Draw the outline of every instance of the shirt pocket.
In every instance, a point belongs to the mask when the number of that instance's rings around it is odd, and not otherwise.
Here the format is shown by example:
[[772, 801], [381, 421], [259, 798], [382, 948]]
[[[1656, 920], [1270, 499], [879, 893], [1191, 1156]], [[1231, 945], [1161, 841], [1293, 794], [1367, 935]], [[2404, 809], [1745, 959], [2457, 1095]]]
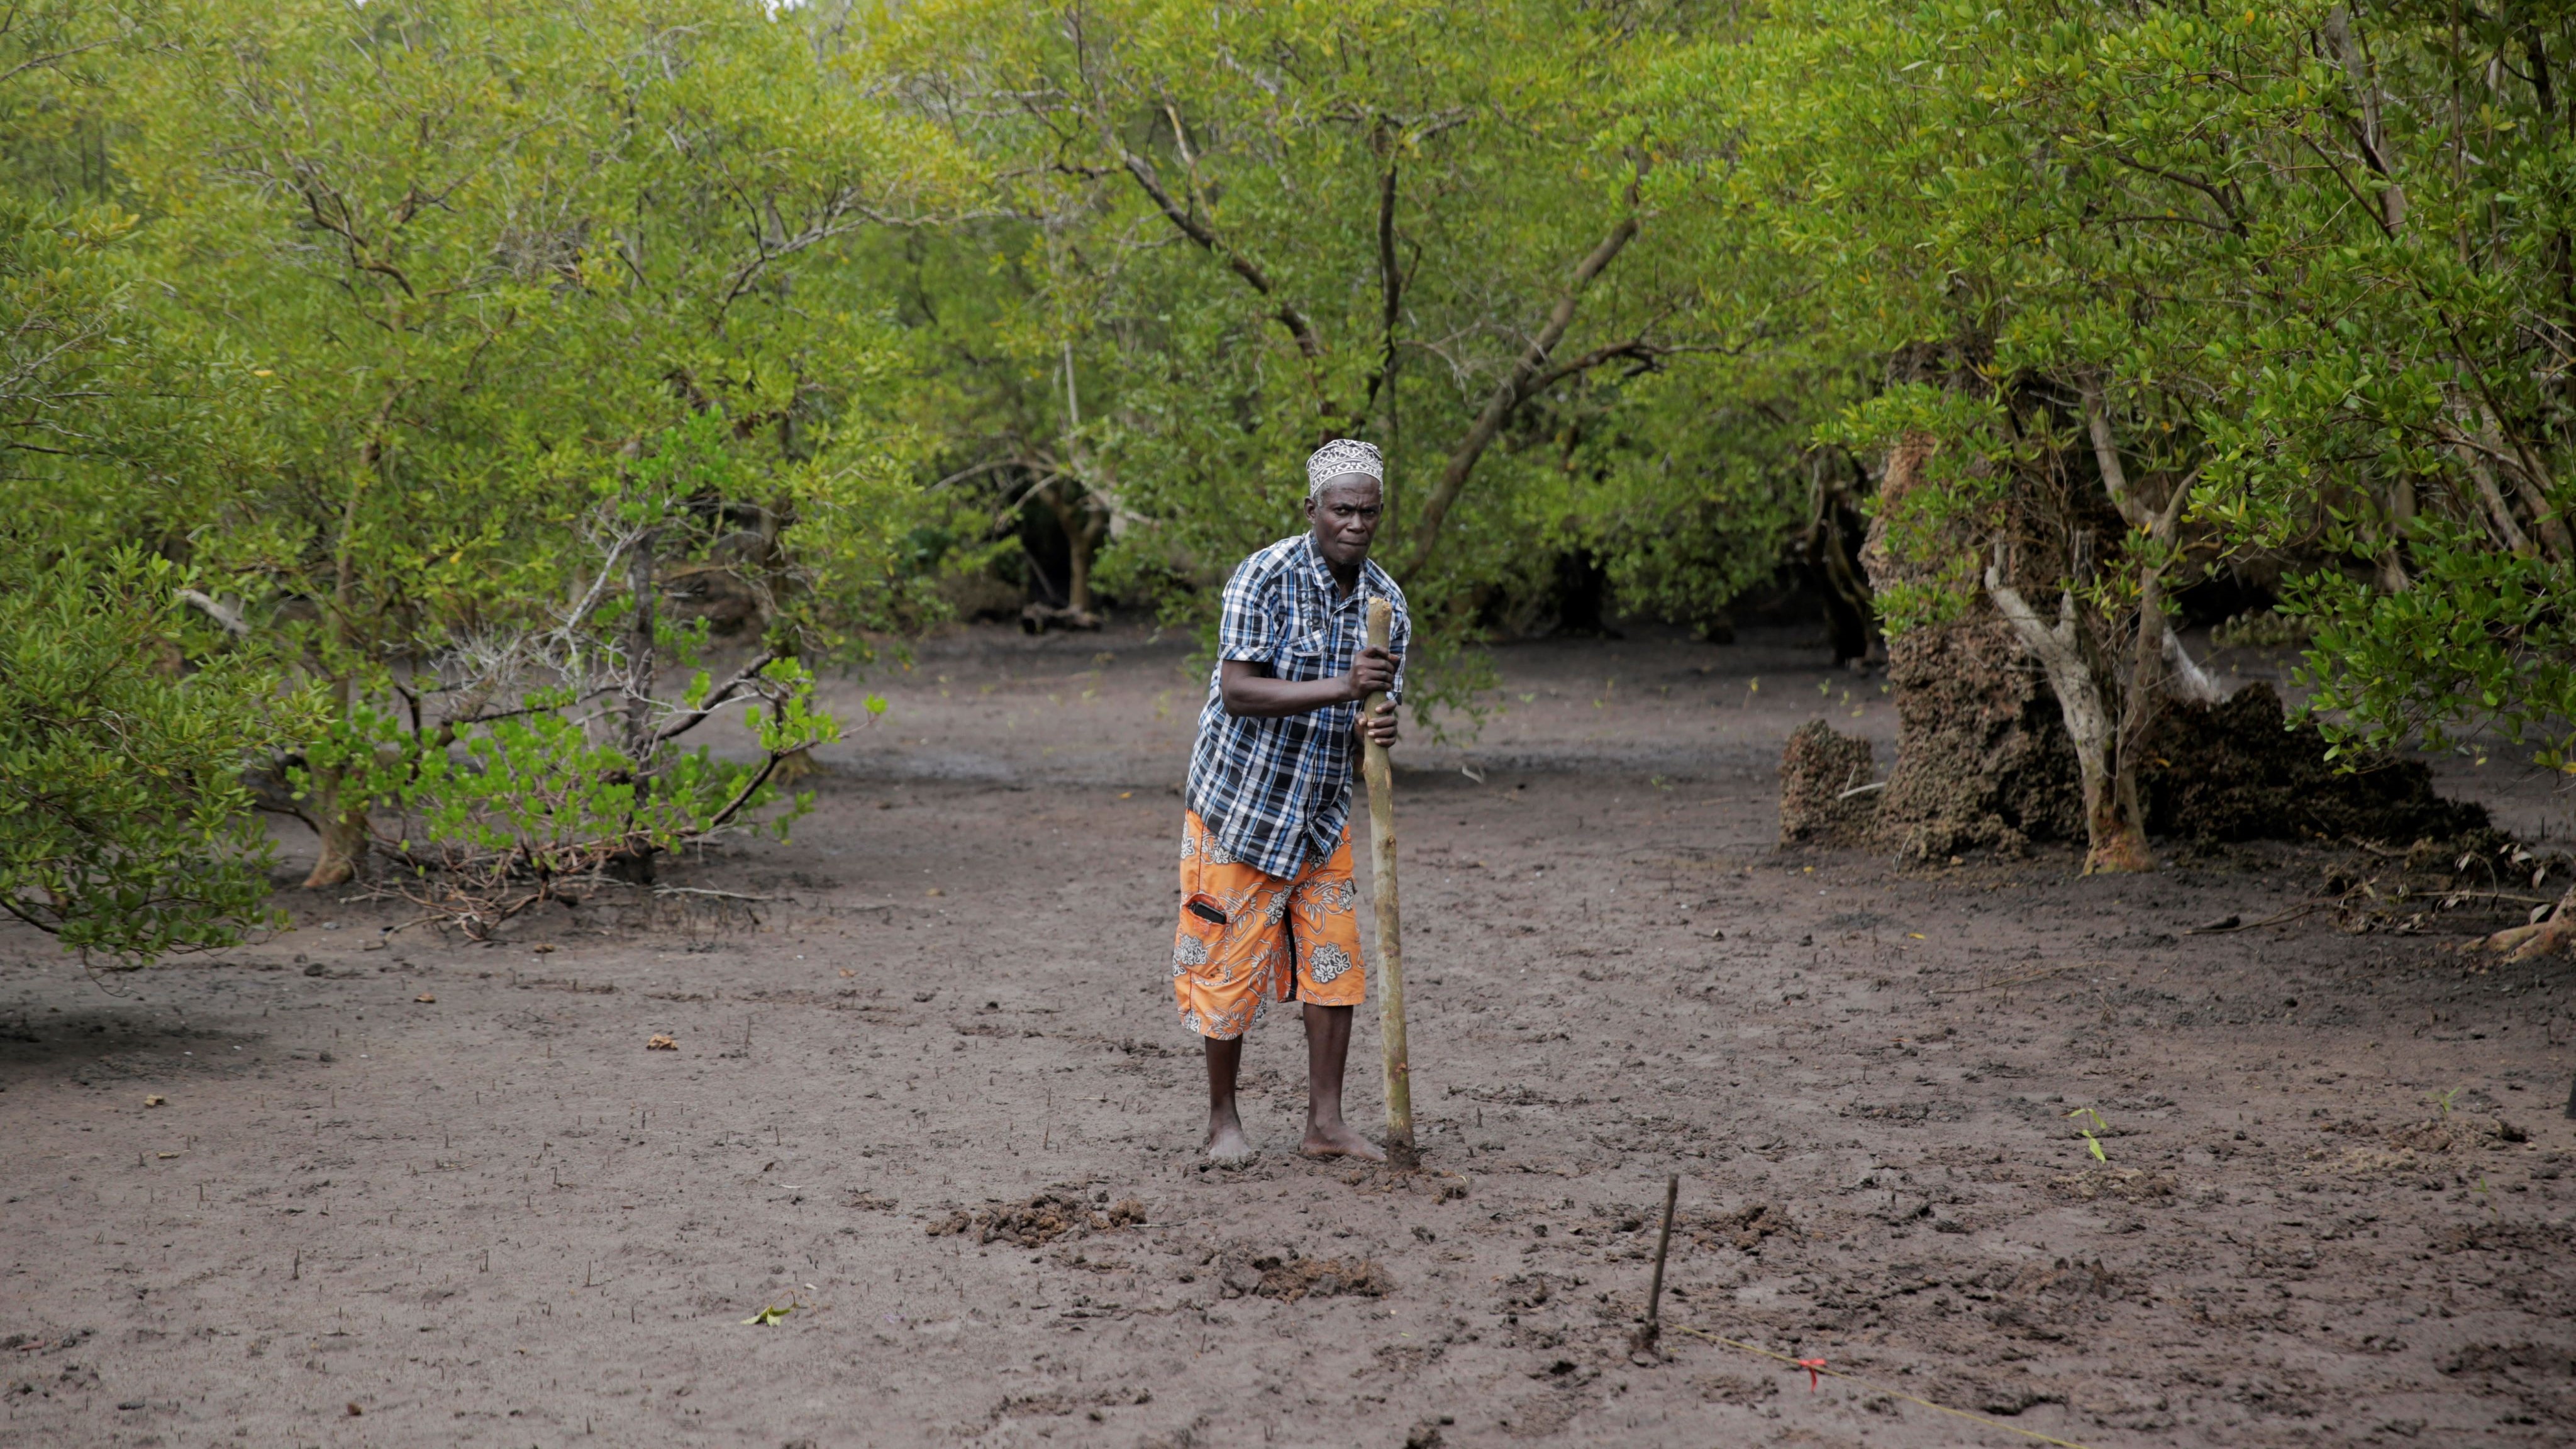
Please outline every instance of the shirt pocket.
[[1328, 621], [1316, 611], [1300, 609], [1292, 611], [1284, 622], [1286, 627], [1278, 650], [1278, 667], [1282, 678], [1299, 681], [1319, 680], [1331, 674], [1331, 634]]

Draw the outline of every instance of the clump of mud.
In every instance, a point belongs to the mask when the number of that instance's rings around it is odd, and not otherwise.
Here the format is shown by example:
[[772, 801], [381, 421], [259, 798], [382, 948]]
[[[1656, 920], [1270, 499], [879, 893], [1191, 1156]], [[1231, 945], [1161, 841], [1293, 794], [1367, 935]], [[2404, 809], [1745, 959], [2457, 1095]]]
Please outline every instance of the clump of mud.
[[1151, 1403], [1154, 1397], [1150, 1389], [1138, 1386], [1105, 1388], [1088, 1393], [1046, 1392], [1007, 1395], [992, 1408], [986, 1421], [996, 1425], [1006, 1418], [1068, 1417], [1080, 1411]]
[[[1871, 827], [1871, 843], [1910, 863], [1982, 847], [2017, 855], [2031, 840], [2082, 839], [2083, 820], [2076, 762], [2057, 704], [2010, 626], [1980, 594], [1958, 618], [1906, 628], [1888, 640], [1887, 670], [1899, 717], [1899, 747]], [[1906, 494], [1925, 484], [1934, 442], [1914, 433], [1892, 449], [1861, 558], [1874, 592], [1884, 598], [1907, 586], [1942, 586], [1941, 569], [1963, 549], [1982, 555], [1988, 542], [1965, 520], [1944, 526], [1944, 538], [1916, 537], [1909, 548], [1892, 546], [1888, 528]]]
[[[1781, 762], [1780, 844], [1893, 846], [1903, 860], [1918, 860], [1981, 845], [2012, 853], [2033, 840], [2082, 841], [2081, 794], [2071, 746], [2059, 725], [2043, 729], [2020, 711], [2016, 685], [1978, 692], [1971, 675], [1993, 664], [1962, 624], [1941, 639], [1899, 640], [1891, 656], [1902, 724], [1898, 760], [1883, 789], [1848, 794], [1870, 774], [1870, 744], [1813, 720], [1792, 733]], [[2348, 771], [2327, 757], [2328, 743], [2313, 723], [2292, 724], [2271, 685], [2257, 682], [2214, 704], [2167, 700], [2144, 739], [2139, 781], [2151, 834], [2200, 841], [2355, 839], [2393, 843], [2434, 842], [2450, 849], [2491, 836], [2485, 808], [2436, 795], [2428, 767], [2416, 761], [2377, 756]]]
[[2032, 1295], [2051, 1294], [2074, 1297], [2122, 1297], [2127, 1289], [2120, 1275], [2107, 1268], [2099, 1257], [2089, 1262], [2060, 1257], [2050, 1266], [2030, 1265], [2017, 1274], [2010, 1286], [2010, 1291]]
[[2561, 1259], [2576, 1245], [2576, 1228], [2561, 1223], [2499, 1220], [2491, 1217], [2454, 1224], [2432, 1233], [2428, 1244], [2436, 1254], [2484, 1251], [2542, 1254]]
[[1748, 1406], [1756, 1406], [1779, 1393], [1778, 1381], [1768, 1378], [1756, 1378], [1744, 1375], [1719, 1373], [1693, 1380], [1691, 1386], [1706, 1402]]
[[1361, 1257], [1314, 1259], [1294, 1254], [1239, 1249], [1228, 1253], [1219, 1276], [1222, 1297], [1261, 1296], [1292, 1302], [1309, 1297], [1363, 1296], [1380, 1297], [1392, 1290], [1392, 1282], [1375, 1259]]
[[1502, 1281], [1497, 1290], [1497, 1295], [1502, 1308], [1507, 1311], [1519, 1311], [1537, 1308], [1567, 1290], [1585, 1286], [1589, 1280], [1579, 1275], [1539, 1271], [1526, 1274], [1516, 1274]]
[[1700, 1246], [1729, 1246], [1746, 1253], [1756, 1252], [1765, 1238], [1778, 1235], [1794, 1239], [1800, 1236], [1795, 1223], [1779, 1208], [1758, 1200], [1730, 1213], [1683, 1216], [1676, 1221], [1676, 1231]]
[[928, 1236], [972, 1234], [980, 1245], [1000, 1241], [1024, 1248], [1039, 1248], [1062, 1237], [1144, 1223], [1148, 1216], [1142, 1202], [1131, 1198], [1106, 1207], [1086, 1201], [1073, 1189], [1051, 1189], [1020, 1203], [979, 1211], [958, 1210], [926, 1226]]
[[2385, 1146], [2355, 1146], [2339, 1150], [2323, 1146], [2311, 1147], [2306, 1154], [2309, 1171], [2362, 1179], [2381, 1177], [2402, 1179], [2475, 1170], [2463, 1164], [2445, 1165], [2447, 1154], [2467, 1154], [2474, 1150], [2507, 1151], [2530, 1142], [2528, 1131], [2500, 1117], [2483, 1119], [2454, 1115], [2393, 1127], [2383, 1133], [2366, 1123], [2344, 1121], [2327, 1124], [2325, 1132], [2363, 1139], [2378, 1138]]
[[1981, 847], [2016, 855], [2033, 840], [2082, 839], [2082, 799], [2076, 759], [2055, 701], [2004, 620], [1982, 607], [1963, 620], [1909, 630], [1890, 642], [1888, 671], [1899, 715], [1899, 749], [1885, 789], [1870, 796], [1879, 802], [1870, 830], [1873, 843], [1911, 862]]
[[2423, 839], [2447, 841], [2487, 829], [2488, 813], [2477, 804], [2444, 800], [2434, 792], [2430, 771], [2420, 762], [2379, 757], [2350, 772], [2327, 759], [2327, 743], [2315, 724], [2288, 725], [2282, 702], [2269, 683], [2247, 684], [2219, 704], [2168, 702], [2146, 737], [2140, 778], [2150, 833], [2208, 840], [2359, 838], [2401, 844]]
[[1875, 785], [1871, 742], [1839, 733], [1820, 719], [1799, 726], [1788, 738], [1780, 766], [1779, 842], [1783, 845], [1853, 846], [1863, 842], [1875, 817], [1880, 786]]

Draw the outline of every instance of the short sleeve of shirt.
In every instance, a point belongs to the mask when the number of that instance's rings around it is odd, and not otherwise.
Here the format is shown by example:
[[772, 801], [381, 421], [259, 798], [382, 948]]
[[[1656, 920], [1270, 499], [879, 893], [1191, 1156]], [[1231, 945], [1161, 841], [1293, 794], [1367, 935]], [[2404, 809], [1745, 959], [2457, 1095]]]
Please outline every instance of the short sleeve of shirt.
[[1385, 571], [1373, 562], [1368, 565], [1370, 589], [1387, 599], [1392, 606], [1389, 634], [1389, 651], [1396, 657], [1397, 671], [1387, 695], [1390, 703], [1401, 703], [1405, 695], [1411, 660], [1411, 623], [1409, 609], [1402, 590]]
[[1262, 556], [1257, 555], [1236, 570], [1223, 590], [1216, 651], [1220, 660], [1269, 662], [1273, 657], [1279, 631], [1275, 607], [1279, 578], [1278, 571], [1256, 567]]
[[1397, 668], [1394, 680], [1387, 693], [1390, 703], [1401, 703], [1404, 697], [1410, 658], [1410, 624], [1409, 613], [1398, 595], [1391, 619], [1389, 638], [1389, 650], [1396, 656]]

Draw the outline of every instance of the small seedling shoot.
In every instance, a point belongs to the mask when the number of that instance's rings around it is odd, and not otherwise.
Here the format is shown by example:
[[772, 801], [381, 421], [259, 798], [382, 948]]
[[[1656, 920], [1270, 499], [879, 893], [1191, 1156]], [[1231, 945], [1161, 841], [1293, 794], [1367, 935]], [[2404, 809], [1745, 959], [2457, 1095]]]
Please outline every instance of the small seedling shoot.
[[2107, 1156], [2096, 1133], [2107, 1130], [2107, 1123], [2097, 1109], [2087, 1106], [2075, 1109], [2067, 1114], [2069, 1119], [2089, 1118], [2091, 1126], [2078, 1126], [2077, 1132], [2086, 1142], [2091, 1155], [2098, 1161], [2107, 1163]]

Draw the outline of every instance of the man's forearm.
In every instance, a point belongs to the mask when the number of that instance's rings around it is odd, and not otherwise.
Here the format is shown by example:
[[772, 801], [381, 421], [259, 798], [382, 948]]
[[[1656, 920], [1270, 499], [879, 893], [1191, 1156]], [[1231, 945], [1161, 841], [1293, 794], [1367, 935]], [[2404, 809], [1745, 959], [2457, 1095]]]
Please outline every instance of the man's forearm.
[[1289, 681], [1257, 675], [1224, 678], [1221, 689], [1225, 711], [1239, 717], [1283, 717], [1311, 713], [1330, 706], [1352, 702], [1347, 676], [1313, 681]]

